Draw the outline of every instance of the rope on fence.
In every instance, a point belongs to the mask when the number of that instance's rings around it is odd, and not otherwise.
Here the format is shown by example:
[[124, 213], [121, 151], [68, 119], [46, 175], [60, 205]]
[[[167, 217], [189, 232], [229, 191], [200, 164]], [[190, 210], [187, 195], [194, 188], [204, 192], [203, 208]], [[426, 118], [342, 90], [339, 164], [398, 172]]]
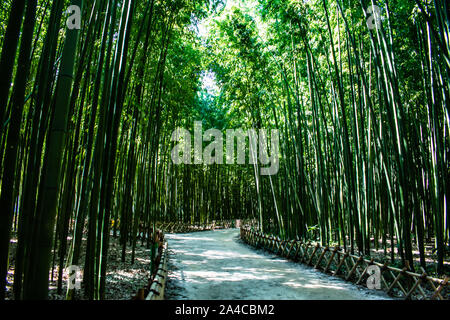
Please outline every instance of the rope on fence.
[[433, 299], [445, 300], [449, 300], [450, 286], [448, 276], [443, 279], [440, 279], [428, 276], [422, 268], [422, 274], [420, 274], [409, 271], [407, 267], [400, 269], [376, 262], [373, 258], [369, 260], [365, 259], [361, 256], [355, 256], [337, 246], [331, 249], [328, 246], [324, 247], [318, 243], [304, 242], [297, 240], [281, 240], [280, 238], [254, 231], [247, 227], [241, 227], [240, 231], [241, 239], [248, 244], [257, 248], [261, 248], [294, 261], [307, 264], [325, 273], [341, 277], [346, 280], [367, 286], [366, 281], [371, 275], [369, 272], [369, 266], [378, 266], [380, 271], [380, 280], [381, 290], [385, 291], [392, 296], [409, 299], [435, 300]]

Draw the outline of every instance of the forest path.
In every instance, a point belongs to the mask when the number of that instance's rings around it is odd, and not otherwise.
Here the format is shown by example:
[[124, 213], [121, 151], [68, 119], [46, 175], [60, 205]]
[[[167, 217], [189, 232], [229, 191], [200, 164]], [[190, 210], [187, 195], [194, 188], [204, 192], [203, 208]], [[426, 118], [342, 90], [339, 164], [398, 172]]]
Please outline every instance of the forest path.
[[257, 300], [272, 299], [276, 300], [327, 299], [337, 300], [384, 299], [390, 299], [385, 293], [366, 289], [324, 274], [309, 267], [283, 259], [273, 254], [253, 249], [243, 243], [239, 238], [239, 229], [220, 230], [183, 234], [167, 234], [169, 249], [169, 279], [166, 291], [166, 299], [213, 300]]

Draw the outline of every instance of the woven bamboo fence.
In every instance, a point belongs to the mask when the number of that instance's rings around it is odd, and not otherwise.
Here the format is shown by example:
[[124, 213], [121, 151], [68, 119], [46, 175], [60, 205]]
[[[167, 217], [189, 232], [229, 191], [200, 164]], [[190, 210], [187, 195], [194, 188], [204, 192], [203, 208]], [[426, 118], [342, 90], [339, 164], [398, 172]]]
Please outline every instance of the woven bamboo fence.
[[204, 231], [208, 231], [222, 229], [226, 229], [230, 228], [239, 227], [239, 225], [248, 225], [254, 222], [252, 220], [223, 220], [219, 221], [213, 221], [209, 223], [199, 224], [192, 224], [176, 222], [156, 222], [156, 228], [161, 230], [165, 233], [186, 233]]
[[168, 270], [167, 271], [168, 255], [167, 251], [168, 249], [168, 244], [169, 243], [165, 242], [161, 256], [160, 262], [157, 271], [156, 275], [151, 283], [149, 291], [147, 296], [145, 300], [164, 300], [164, 295], [167, 278], [167, 274]]
[[348, 252], [344, 251], [338, 246], [331, 248], [327, 246], [322, 246], [318, 243], [307, 242], [303, 242], [299, 240], [282, 240], [278, 237], [264, 234], [254, 231], [247, 227], [240, 228], [241, 239], [248, 244], [254, 247], [261, 248], [291, 260], [309, 265], [325, 273], [340, 277], [348, 281], [351, 281], [359, 285], [367, 286], [366, 282], [370, 275], [369, 267], [374, 265], [379, 267], [380, 273], [381, 290], [387, 292], [390, 296], [407, 299], [428, 300], [448, 300], [450, 292], [449, 277], [442, 279], [435, 278], [428, 276], [423, 269], [421, 274], [412, 272], [406, 268], [400, 269], [376, 262], [374, 259], [368, 260], [360, 256], [353, 255]]
[[156, 274], [153, 278], [150, 279], [148, 285], [144, 288], [139, 289], [137, 293], [133, 298], [133, 300], [163, 300], [167, 278], [168, 268], [167, 270], [168, 258], [168, 245], [167, 241], [165, 241], [160, 254], [156, 260], [158, 263]]

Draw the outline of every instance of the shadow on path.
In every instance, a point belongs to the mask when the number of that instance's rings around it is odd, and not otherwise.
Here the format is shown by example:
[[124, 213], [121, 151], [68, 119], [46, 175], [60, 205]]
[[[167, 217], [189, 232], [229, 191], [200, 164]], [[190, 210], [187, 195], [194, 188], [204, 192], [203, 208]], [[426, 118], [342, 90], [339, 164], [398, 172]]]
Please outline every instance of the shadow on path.
[[239, 238], [239, 228], [184, 234], [166, 234], [169, 244], [169, 279], [166, 291], [166, 299], [213, 300], [262, 300], [267, 299], [280, 300], [325, 299], [345, 300], [376, 299], [390, 299], [384, 293], [370, 290], [324, 274], [311, 268], [301, 265], [262, 251], [255, 250], [242, 243]]

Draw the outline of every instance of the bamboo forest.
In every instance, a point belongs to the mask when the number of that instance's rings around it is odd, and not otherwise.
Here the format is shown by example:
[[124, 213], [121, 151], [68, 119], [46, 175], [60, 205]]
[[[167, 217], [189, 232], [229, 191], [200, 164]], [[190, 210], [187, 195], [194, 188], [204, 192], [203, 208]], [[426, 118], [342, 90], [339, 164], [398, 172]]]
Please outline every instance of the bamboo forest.
[[2, 0], [0, 12], [0, 300], [57, 300], [260, 299], [450, 299], [450, 3], [443, 0]]

